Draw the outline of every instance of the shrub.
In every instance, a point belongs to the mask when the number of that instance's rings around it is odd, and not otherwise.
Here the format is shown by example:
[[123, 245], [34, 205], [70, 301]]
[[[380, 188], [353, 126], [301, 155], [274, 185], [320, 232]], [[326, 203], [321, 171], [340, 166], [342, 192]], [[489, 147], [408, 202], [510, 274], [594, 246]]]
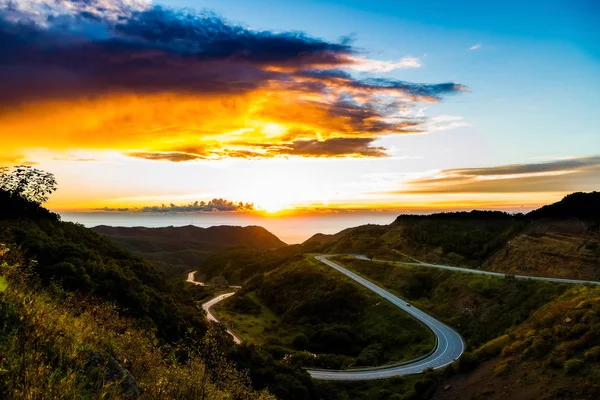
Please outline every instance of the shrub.
[[564, 369], [567, 374], [573, 374], [581, 370], [584, 365], [585, 364], [583, 360], [579, 359], [571, 359], [567, 361], [566, 361], [564, 365]]
[[584, 355], [585, 359], [589, 361], [600, 361], [600, 346], [595, 346], [585, 352]]

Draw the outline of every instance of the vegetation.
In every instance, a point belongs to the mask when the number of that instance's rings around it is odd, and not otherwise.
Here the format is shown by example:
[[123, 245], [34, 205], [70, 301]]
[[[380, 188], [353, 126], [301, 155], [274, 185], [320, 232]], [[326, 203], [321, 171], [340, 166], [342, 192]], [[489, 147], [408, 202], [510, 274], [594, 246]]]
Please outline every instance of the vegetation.
[[230, 284], [239, 285], [258, 274], [264, 274], [277, 268], [289, 261], [293, 256], [303, 251], [302, 246], [289, 246], [268, 251], [254, 248], [241, 248], [227, 249], [212, 256], [199, 265], [197, 274], [208, 280], [218, 277], [222, 277]]
[[207, 228], [201, 228], [189, 225], [182, 227], [149, 228], [137, 227], [120, 227], [98, 226], [93, 229], [97, 232], [107, 236], [117, 245], [122, 248], [157, 264], [170, 277], [180, 279], [182, 273], [197, 269], [209, 257], [229, 248], [252, 249], [274, 249], [287, 246], [274, 235], [261, 227], [253, 226], [244, 227], [232, 226], [218, 226]]
[[210, 331], [195, 347], [183, 343], [175, 345], [161, 345], [151, 330], [137, 328], [133, 320], [120, 316], [115, 306], [91, 298], [66, 292], [55, 285], [45, 289], [21, 269], [3, 262], [1, 272], [10, 276], [10, 285], [0, 296], [0, 392], [15, 399], [78, 398], [98, 399], [117, 398], [121, 399], [145, 397], [156, 399], [273, 399], [266, 391], [259, 393], [252, 390], [248, 377], [236, 370], [234, 365], [218, 349], [217, 342], [222, 333]]
[[600, 204], [600, 192], [589, 192], [591, 193], [576, 192], [566, 196], [559, 202], [544, 206], [539, 209], [530, 212], [527, 216], [534, 219], [547, 218], [559, 219], [572, 218], [576, 218], [583, 221], [589, 221], [593, 223], [590, 228], [596, 230], [600, 229], [600, 210], [597, 204]]
[[413, 267], [395, 263], [376, 263], [343, 256], [335, 259], [343, 265], [389, 289], [457, 329], [471, 347], [476, 347], [503, 334], [509, 328], [526, 320], [533, 311], [559, 297], [565, 291], [566, 285], [537, 281], [522, 280], [509, 277], [505, 278], [457, 272], [432, 268]]
[[[570, 288], [560, 297], [536, 310], [526, 321], [511, 329], [505, 334], [483, 345], [465, 357], [469, 364], [462, 362], [465, 371], [476, 370], [473, 374], [473, 384], [463, 389], [461, 393], [445, 397], [452, 399], [477, 398], [483, 395], [491, 399], [518, 398], [525, 394], [531, 398], [564, 399], [598, 398], [600, 394], [600, 321], [600, 287], [575, 286]], [[486, 383], [480, 386], [481, 381]]]
[[389, 226], [367, 225], [355, 228], [326, 247], [324, 251], [331, 253], [364, 253], [374, 257], [396, 260], [411, 260], [412, 256], [420, 260], [477, 267], [490, 255], [502, 246], [526, 225], [526, 221], [522, 215], [512, 215], [500, 212], [484, 211], [446, 213], [427, 215], [401, 215]]
[[253, 343], [284, 347], [281, 356], [291, 354], [292, 359], [302, 365], [329, 368], [345, 368], [355, 366], [372, 366], [418, 357], [433, 347], [433, 335], [422, 325], [376, 295], [354, 283], [309, 256], [297, 255], [283, 265], [266, 274], [260, 274], [245, 283], [244, 288], [215, 309], [215, 313], [230, 327], [243, 338]]
[[[305, 371], [275, 359], [269, 352], [250, 346], [234, 346], [230, 337], [221, 329], [210, 328], [195, 303], [212, 295], [214, 289], [185, 284], [182, 280], [170, 281], [152, 264], [116, 247], [107, 238], [79, 225], [61, 222], [59, 218], [25, 196], [0, 190], [3, 208], [0, 218], [0, 243], [6, 243], [12, 250], [2, 255], [5, 265], [13, 266], [9, 277], [4, 269], [0, 274], [8, 279], [8, 289], [1, 293], [0, 327], [1, 357], [14, 364], [0, 366], [1, 392], [17, 398], [53, 398], [49, 384], [66, 396], [77, 398], [95, 398], [96, 394], [105, 398], [122, 398], [127, 396], [118, 382], [127, 382], [127, 388], [133, 388], [132, 397], [138, 397], [136, 386], [151, 398], [198, 398], [198, 386], [208, 389], [213, 381], [215, 398], [234, 398], [254, 398], [250, 390], [239, 391], [226, 379], [218, 375], [223, 365], [245, 389], [249, 383], [257, 390], [267, 389], [279, 398], [304, 400], [317, 398], [312, 383]], [[143, 365], [136, 373], [127, 362], [137, 359], [126, 351], [142, 348], [146, 352], [138, 356], [162, 366], [152, 370]], [[131, 334], [145, 337], [128, 342], [120, 336]], [[234, 370], [249, 371], [249, 380]], [[81, 353], [91, 347], [91, 357]], [[211, 356], [223, 354], [213, 362]], [[102, 311], [107, 317], [98, 316]]]

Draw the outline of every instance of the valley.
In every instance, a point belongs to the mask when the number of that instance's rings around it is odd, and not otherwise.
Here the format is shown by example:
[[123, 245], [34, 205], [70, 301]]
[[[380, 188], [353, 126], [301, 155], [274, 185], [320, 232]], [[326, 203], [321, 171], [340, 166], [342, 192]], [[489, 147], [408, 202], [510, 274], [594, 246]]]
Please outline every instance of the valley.
[[[600, 371], [598, 320], [600, 295], [594, 281], [596, 231], [595, 216], [581, 221], [574, 212], [560, 218], [544, 215], [538, 218], [484, 212], [402, 217], [388, 226], [367, 225], [350, 229], [336, 235], [320, 235], [300, 245], [286, 245], [261, 228], [221, 227], [208, 233], [190, 228], [100, 228], [108, 237], [35, 209], [28, 212], [36, 218], [4, 221], [3, 242], [12, 250], [3, 252], [2, 288], [8, 307], [18, 306], [29, 295], [22, 282], [36, 282], [32, 289], [47, 304], [57, 304], [50, 312], [40, 303], [36, 310], [77, 319], [79, 314], [62, 311], [60, 303], [74, 304], [84, 313], [93, 312], [94, 301], [115, 305], [114, 312], [127, 324], [155, 335], [137, 342], [111, 342], [120, 346], [149, 346], [168, 350], [173, 343], [211, 372], [220, 365], [248, 372], [245, 398], [255, 398], [251, 391], [266, 390], [279, 399], [437, 399], [526, 397], [575, 398], [594, 396], [600, 389], [595, 383]], [[118, 364], [130, 371], [138, 389], [116, 385], [114, 390], [156, 390], [139, 373], [140, 358], [131, 358], [136, 365]], [[0, 350], [14, 358], [17, 349], [3, 341]], [[125, 328], [105, 327], [107, 338], [117, 334]], [[83, 343], [70, 332], [72, 345], [83, 351]], [[49, 360], [44, 364], [60, 370], [66, 366]], [[233, 382], [209, 390], [233, 390]], [[52, 319], [53, 329], [65, 329], [60, 321]], [[219, 354], [215, 365], [205, 350]], [[9, 319], [15, 313], [6, 308], [0, 310]], [[212, 315], [220, 324], [208, 322], [205, 315]], [[543, 387], [530, 383], [540, 379], [546, 382]], [[87, 316], [77, 324], [93, 324]], [[510, 259], [515, 253], [520, 261], [518, 266]], [[193, 374], [191, 370], [180, 369], [180, 374]], [[552, 270], [541, 261], [552, 262]], [[138, 257], [128, 252], [133, 246]], [[43, 347], [39, 351], [57, 351]]]

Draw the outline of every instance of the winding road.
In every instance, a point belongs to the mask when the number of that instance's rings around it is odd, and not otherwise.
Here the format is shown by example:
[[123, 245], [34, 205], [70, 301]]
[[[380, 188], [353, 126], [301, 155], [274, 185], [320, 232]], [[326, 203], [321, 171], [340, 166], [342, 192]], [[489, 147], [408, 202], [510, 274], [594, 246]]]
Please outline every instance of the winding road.
[[[344, 268], [329, 259], [332, 255], [317, 255], [316, 259], [333, 268], [379, 295], [415, 318], [431, 329], [436, 337], [437, 341], [434, 351], [425, 357], [411, 362], [388, 366], [377, 367], [369, 369], [353, 370], [324, 370], [308, 369], [307, 371], [313, 379], [330, 380], [371, 380], [389, 378], [393, 376], [416, 374], [420, 373], [429, 368], [436, 369], [450, 364], [459, 358], [464, 351], [465, 347], [464, 341], [458, 333], [446, 325], [389, 292], [366, 279]], [[352, 254], [355, 258], [370, 260], [364, 256]]]
[[[433, 332], [436, 338], [436, 346], [429, 354], [411, 361], [393, 365], [361, 369], [337, 370], [307, 369], [312, 378], [322, 380], [334, 380], [353, 381], [383, 379], [398, 376], [417, 374], [427, 369], [436, 369], [445, 367], [458, 359], [463, 353], [465, 349], [465, 344], [460, 334], [441, 322], [377, 285], [329, 259], [329, 257], [337, 256], [343, 254], [322, 254], [314, 257], [319, 261], [343, 274], [387, 300], [421, 322]], [[346, 254], [366, 261], [392, 263], [449, 270], [458, 272], [505, 277], [510, 276], [519, 279], [527, 279], [563, 283], [600, 285], [599, 281], [591, 281], [556, 278], [537, 277], [506, 274], [494, 272], [441, 265], [421, 262], [417, 260], [413, 262], [398, 262], [370, 259], [362, 254]], [[207, 318], [218, 323], [216, 318], [209, 312], [211, 306], [235, 293], [235, 292], [220, 295], [202, 305], [207, 314]], [[194, 280], [193, 272], [188, 275], [188, 282], [196, 284], [203, 284]], [[242, 343], [232, 332], [228, 331], [233, 337], [236, 343]]]
[[[235, 292], [228, 293], [222, 294], [214, 298], [209, 301], [202, 304], [202, 308], [206, 313], [207, 319], [214, 322], [219, 322], [217, 318], [211, 313], [210, 308], [217, 303], [235, 294]], [[236, 344], [241, 344], [242, 340], [238, 337], [231, 331], [227, 328], [227, 333], [232, 336], [233, 339]], [[196, 283], [195, 282], [190, 283]]]

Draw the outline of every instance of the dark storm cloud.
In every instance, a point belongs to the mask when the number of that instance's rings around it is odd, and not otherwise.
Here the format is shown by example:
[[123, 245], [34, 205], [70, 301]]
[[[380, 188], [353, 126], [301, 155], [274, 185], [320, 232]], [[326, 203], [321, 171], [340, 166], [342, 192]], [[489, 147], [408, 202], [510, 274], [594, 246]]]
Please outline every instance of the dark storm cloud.
[[324, 141], [314, 140], [299, 140], [292, 143], [285, 149], [280, 150], [278, 153], [303, 156], [328, 157], [338, 157], [348, 155], [367, 157], [383, 157], [387, 156], [385, 148], [372, 146], [373, 139], [369, 138], [333, 138]]
[[27, 10], [5, 9], [0, 14], [0, 57], [3, 61], [0, 70], [4, 100], [92, 95], [115, 91], [153, 92], [157, 91], [210, 92], [231, 92], [252, 90], [270, 80], [290, 81], [296, 74], [325, 80], [342, 78], [348, 86], [367, 90], [394, 89], [418, 96], [434, 96], [459, 90], [454, 84], [432, 85], [417, 85], [387, 80], [354, 81], [348, 74], [338, 70], [328, 71], [331, 67], [347, 65], [355, 51], [348, 43], [331, 43], [296, 32], [255, 31], [230, 23], [211, 13], [196, 14], [155, 6], [140, 10], [132, 10], [123, 2], [110, 2], [115, 7], [108, 12], [102, 1], [64, 1], [71, 6], [71, 14], [33, 18], [28, 16]]
[[[358, 78], [343, 70], [358, 66], [367, 72], [369, 61], [348, 41], [332, 42], [310, 37], [300, 32], [278, 32], [253, 30], [227, 21], [209, 12], [196, 13], [155, 6], [143, 0], [44, 0], [0, 1], [0, 77], [0, 119], [6, 116], [5, 131], [16, 125], [32, 138], [33, 145], [14, 139], [12, 152], [31, 147], [57, 147], [80, 148], [104, 148], [114, 142], [117, 149], [134, 157], [178, 162], [204, 158], [236, 157], [249, 158], [283, 155], [322, 156], [385, 156], [384, 149], [370, 146], [373, 140], [388, 134], [416, 132], [425, 120], [411, 111], [417, 101], [436, 101], [446, 95], [463, 91], [465, 87], [454, 83], [422, 84], [372, 77]], [[254, 126], [254, 139], [264, 134], [268, 138], [250, 143], [242, 148], [206, 138], [212, 135], [247, 129]], [[91, 121], [88, 125], [47, 123], [42, 128], [22, 123], [24, 119], [39, 114], [41, 121], [59, 111], [77, 121]], [[274, 139], [260, 130], [261, 125], [283, 125], [287, 130], [284, 138]], [[204, 148], [193, 152], [156, 145], [158, 139], [163, 143], [183, 143], [181, 147]], [[175, 112], [159, 109], [161, 100]], [[40, 138], [41, 128], [49, 134]]]

